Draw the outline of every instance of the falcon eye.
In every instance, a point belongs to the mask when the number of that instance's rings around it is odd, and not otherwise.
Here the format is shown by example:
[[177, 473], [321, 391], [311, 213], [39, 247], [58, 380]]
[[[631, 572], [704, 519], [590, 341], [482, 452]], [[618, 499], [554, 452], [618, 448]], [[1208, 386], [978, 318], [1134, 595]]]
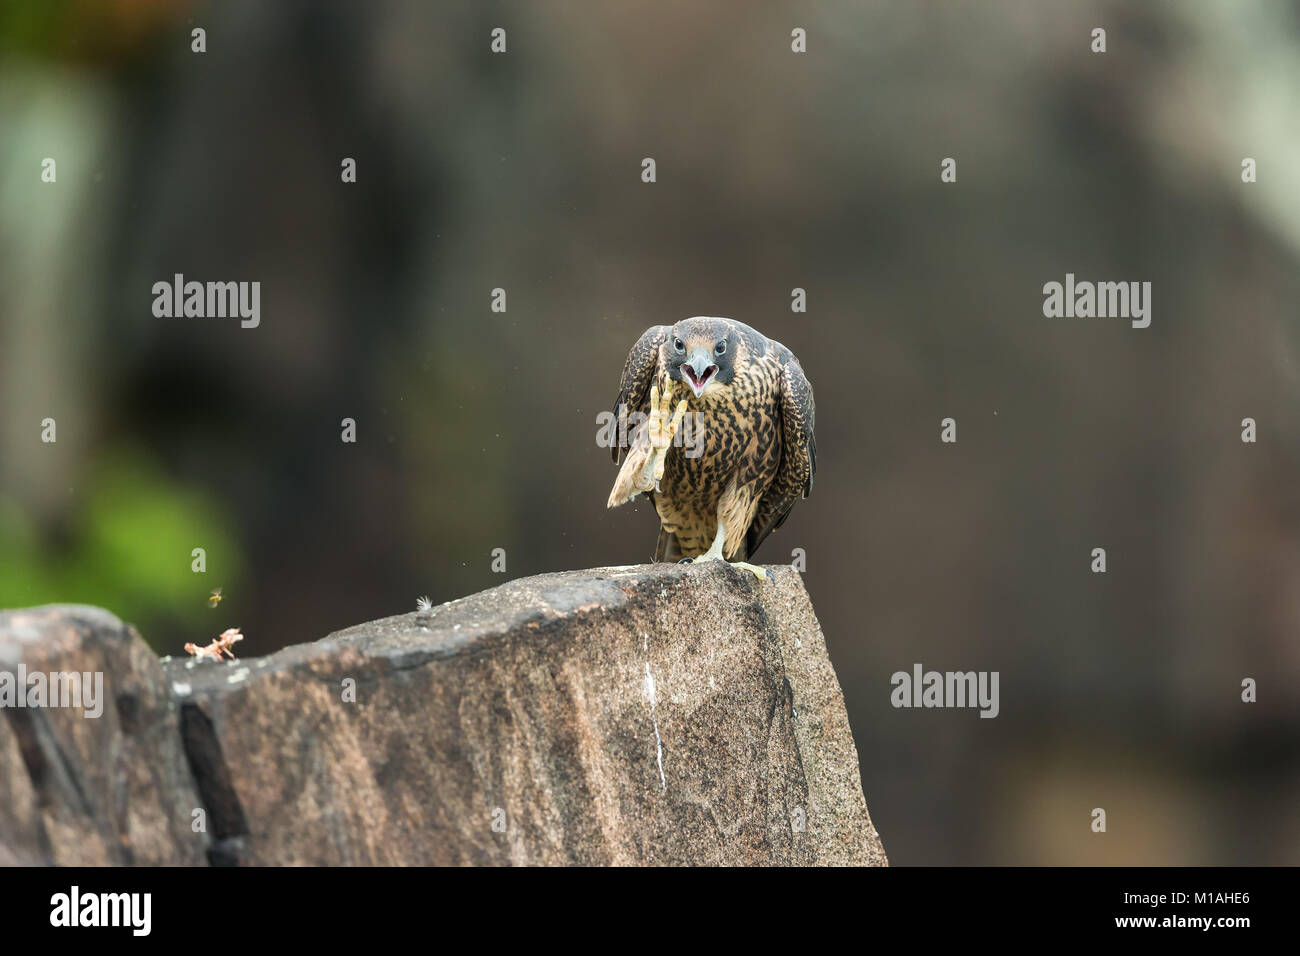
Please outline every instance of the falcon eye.
[[677, 352], [684, 352], [684, 344], [680, 338], [676, 338], [674, 341], [674, 346]]
[[725, 340], [718, 342], [715, 348], [715, 352], [719, 355], [725, 354], [726, 348], [726, 344]]

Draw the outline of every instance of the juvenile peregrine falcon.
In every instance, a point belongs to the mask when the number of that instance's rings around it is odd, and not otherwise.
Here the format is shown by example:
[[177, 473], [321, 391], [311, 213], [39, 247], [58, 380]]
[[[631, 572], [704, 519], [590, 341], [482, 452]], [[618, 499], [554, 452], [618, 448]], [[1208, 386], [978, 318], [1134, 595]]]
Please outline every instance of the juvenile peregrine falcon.
[[[661, 524], [654, 560], [731, 560], [765, 580], [763, 569], [745, 562], [773, 530], [783, 523], [798, 499], [810, 493], [816, 468], [813, 390], [797, 358], [785, 346], [732, 319], [694, 316], [675, 325], [650, 327], [630, 350], [621, 378], [614, 414], [622, 426], [630, 415], [641, 422], [626, 442], [614, 441], [613, 459], [623, 463], [607, 504], [612, 509], [644, 493], [653, 499]], [[683, 396], [674, 412], [674, 394]]]

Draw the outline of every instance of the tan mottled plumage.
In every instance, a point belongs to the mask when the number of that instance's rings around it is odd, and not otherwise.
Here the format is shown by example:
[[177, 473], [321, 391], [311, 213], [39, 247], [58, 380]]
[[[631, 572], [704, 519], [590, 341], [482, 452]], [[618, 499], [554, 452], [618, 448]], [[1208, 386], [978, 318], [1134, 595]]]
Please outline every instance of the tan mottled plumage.
[[[653, 500], [662, 524], [654, 558], [658, 561], [700, 556], [709, 551], [721, 523], [724, 538], [721, 554], [729, 560], [746, 560], [811, 489], [816, 467], [813, 391], [797, 359], [785, 346], [730, 318], [695, 317], [670, 326], [651, 327], [632, 348], [623, 371], [615, 412], [650, 414], [649, 426], [631, 430], [628, 446], [614, 447], [614, 461], [623, 464], [608, 504], [614, 508], [643, 492]], [[715, 371], [698, 396], [690, 384], [707, 349]], [[653, 455], [675, 431], [678, 442], [655, 463]], [[682, 428], [669, 420], [675, 404], [687, 417]], [[655, 464], [662, 468], [661, 480], [653, 482]], [[660, 399], [660, 408], [652, 407], [651, 398]], [[700, 447], [696, 458], [686, 453]]]

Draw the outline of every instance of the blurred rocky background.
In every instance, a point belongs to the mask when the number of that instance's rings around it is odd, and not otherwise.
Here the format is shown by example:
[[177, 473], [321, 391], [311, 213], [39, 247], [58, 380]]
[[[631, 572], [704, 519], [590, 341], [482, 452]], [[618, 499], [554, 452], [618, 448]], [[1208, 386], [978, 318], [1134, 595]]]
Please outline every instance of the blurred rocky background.
[[[817, 389], [819, 468], [816, 489], [757, 555], [770, 563], [807, 551], [806, 581], [844, 690], [872, 813], [893, 863], [1300, 863], [1300, 327], [1300, 4], [1291, 1], [1099, 2], [523, 3], [12, 0], [0, 7], [0, 607], [76, 601], [107, 606], [167, 654], [239, 625], [248, 656], [496, 584], [491, 551], [505, 548], [507, 577], [650, 560], [657, 526], [647, 506], [604, 511], [614, 468], [595, 437], [629, 346], [645, 327], [701, 313], [737, 317], [793, 348]], [[1001, 714], [891, 708], [891, 673], [924, 667], [1001, 672]], [[1153, 324], [1042, 317], [1042, 288], [1065, 277], [1153, 282]], [[193, 279], [262, 282], [262, 323], [154, 317], [151, 286], [180, 272]], [[1259, 703], [1240, 702], [1242, 678], [1259, 680]], [[940, 419], [957, 419], [958, 443], [940, 443]], [[1107, 574], [1089, 572], [1092, 548], [1107, 548]], [[1092, 808], [1108, 810], [1108, 833], [1090, 833]], [[957, 159], [958, 182], [939, 183], [942, 158]], [[1258, 443], [1241, 443], [1242, 418], [1258, 420]], [[790, 52], [793, 28], [808, 30], [808, 53]], [[358, 182], [340, 182], [342, 158], [357, 159]], [[792, 288], [807, 289], [808, 312], [790, 312]], [[342, 418], [357, 420], [357, 444], [340, 442]], [[42, 158], [57, 159], [57, 183], [41, 183]], [[506, 29], [508, 53], [489, 51], [493, 28]], [[1107, 29], [1107, 53], [1090, 51], [1093, 27]], [[641, 183], [642, 158], [656, 159], [658, 182]], [[1241, 182], [1245, 156], [1258, 161], [1258, 183]], [[207, 549], [207, 573], [190, 571], [194, 547]], [[507, 313], [489, 310], [496, 287], [507, 290]], [[56, 419], [57, 443], [40, 441], [44, 418]], [[206, 30], [206, 53], [191, 52], [193, 28]]]

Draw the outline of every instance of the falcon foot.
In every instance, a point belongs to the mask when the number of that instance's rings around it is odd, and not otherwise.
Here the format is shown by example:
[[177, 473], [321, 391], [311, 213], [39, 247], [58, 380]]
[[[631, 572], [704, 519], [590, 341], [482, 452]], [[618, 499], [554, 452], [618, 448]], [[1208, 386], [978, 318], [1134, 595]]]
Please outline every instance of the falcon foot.
[[[771, 580], [771, 576], [764, 568], [742, 561], [736, 561], [728, 563], [733, 567], [747, 570], [754, 574], [762, 583]], [[710, 561], [726, 561], [719, 555], [714, 555], [707, 553], [694, 558], [684, 558], [678, 563], [700, 563]]]
[[672, 382], [668, 379], [661, 397], [657, 385], [652, 385], [646, 431], [649, 447], [649, 454], [636, 480], [637, 486], [643, 491], [660, 491], [659, 484], [665, 469], [667, 453], [682, 422], [687, 406], [686, 400], [681, 401], [674, 412], [672, 406]]
[[658, 386], [651, 386], [650, 405], [644, 431], [638, 433], [636, 441], [624, 462], [606, 506], [612, 508], [632, 500], [643, 493], [660, 490], [659, 483], [664, 473], [667, 455], [686, 411], [687, 403], [683, 400], [674, 412], [672, 408], [671, 381], [661, 397]]

